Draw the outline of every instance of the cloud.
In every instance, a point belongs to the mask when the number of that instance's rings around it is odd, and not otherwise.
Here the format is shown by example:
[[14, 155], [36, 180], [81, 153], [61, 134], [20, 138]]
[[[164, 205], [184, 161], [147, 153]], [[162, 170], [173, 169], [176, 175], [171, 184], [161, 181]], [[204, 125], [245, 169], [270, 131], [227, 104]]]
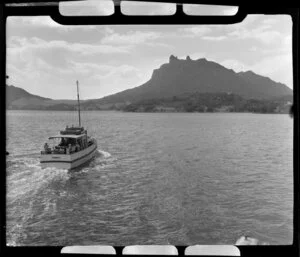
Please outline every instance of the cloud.
[[276, 81], [284, 83], [288, 86], [292, 88], [293, 87], [292, 70], [293, 72], [292, 61], [292, 55], [290, 54], [284, 54], [280, 55], [274, 56], [269, 56], [264, 58], [258, 62], [257, 62], [250, 67], [253, 71], [258, 73], [269, 77]]
[[7, 63], [6, 69], [6, 73], [9, 75], [9, 79], [8, 84], [11, 85], [19, 86], [22, 85], [22, 80], [23, 82], [25, 77], [26, 78], [28, 74], [27, 73], [27, 72], [22, 69], [19, 68], [15, 65], [11, 63]]
[[225, 36], [206, 36], [202, 37], [203, 40], [214, 41], [221, 41], [227, 39], [227, 37]]
[[60, 40], [47, 41], [39, 38], [34, 37], [29, 39], [20, 37], [12, 37], [8, 39], [7, 49], [8, 53], [8, 57], [15, 56], [13, 57], [19, 56], [21, 60], [26, 60], [26, 58], [33, 58], [36, 56], [40, 57], [42, 56], [46, 57], [46, 54], [52, 60], [57, 58], [58, 59], [62, 56], [66, 56], [69, 54], [75, 54], [81, 56], [86, 56], [98, 54], [104, 54], [102, 55], [112, 54], [117, 53], [115, 54], [129, 53], [130, 48], [126, 46], [119, 46], [117, 47], [109, 45], [99, 44], [75, 43], [71, 43], [66, 41]]
[[207, 27], [199, 26], [197, 26], [195, 27], [181, 28], [180, 27], [178, 36], [183, 37], [197, 37], [205, 35], [211, 32], [211, 29]]
[[[77, 79], [83, 82], [85, 89], [82, 89], [82, 98], [95, 98], [125, 89], [129, 87], [136, 86], [141, 82], [143, 73], [136, 67], [126, 64], [118, 64], [112, 65], [97, 63], [90, 60], [95, 54], [108, 55], [114, 54], [127, 53], [127, 48], [122, 46], [101, 45], [91, 44], [72, 43], [61, 40], [48, 41], [38, 38], [25, 38], [16, 36], [9, 38], [7, 46], [7, 72], [10, 76], [10, 82], [16, 86], [21, 86], [30, 92], [35, 94], [52, 98], [70, 98], [72, 95], [71, 89], [65, 85]], [[95, 88], [90, 91], [91, 87]]]
[[271, 31], [267, 31], [259, 30], [257, 31], [253, 31], [252, 38], [254, 38], [260, 41], [265, 44], [270, 44], [275, 43], [279, 40], [281, 40], [281, 33], [277, 31], [273, 30]]
[[106, 65], [89, 62], [79, 62], [71, 60], [69, 62], [70, 69], [69, 70], [74, 73], [75, 71], [78, 75], [79, 74], [86, 76], [92, 76], [95, 74], [103, 76], [105, 76], [111, 72], [114, 68], [114, 67], [110, 65]]
[[228, 59], [220, 62], [220, 64], [224, 66], [237, 72], [250, 70], [260, 75], [268, 77], [277, 82], [280, 82], [285, 84], [291, 88], [293, 88], [293, 77], [292, 73], [293, 69], [292, 64], [292, 54], [280, 54], [282, 55], [271, 56], [267, 56], [256, 62], [251, 64], [247, 64], [241, 61], [234, 59]]
[[113, 33], [113, 31], [112, 30], [108, 30], [108, 34], [101, 40], [101, 43], [105, 44], [120, 45], [133, 45], [147, 43], [150, 41], [152, 41], [161, 37], [161, 33], [154, 32], [150, 31], [145, 32], [139, 31], [131, 31], [125, 34]]
[[133, 66], [129, 65], [120, 65], [118, 66], [111, 66], [105, 75], [104, 73], [101, 74], [94, 71], [94, 75], [89, 78], [93, 82], [94, 86], [93, 97], [91, 94], [90, 98], [102, 97], [108, 95], [112, 94], [134, 87], [139, 86], [145, 82], [146, 82], [147, 78], [145, 75], [145, 71]]
[[27, 63], [26, 69], [19, 68], [10, 62], [7, 68], [7, 71], [10, 76], [10, 84], [17, 86], [21, 86], [32, 93], [47, 97], [58, 99], [66, 98], [70, 99], [74, 94], [72, 87], [66, 86], [76, 82], [74, 80], [79, 80], [83, 86], [81, 88], [81, 95], [82, 99], [89, 99], [98, 98], [127, 89], [128, 88], [140, 85], [145, 82], [144, 71], [130, 65], [106, 65], [89, 62], [80, 62], [69, 60], [66, 68], [64, 69], [50, 65], [41, 58], [36, 58]]
[[227, 59], [219, 63], [222, 65], [227, 68], [232, 69], [237, 72], [244, 71], [246, 71], [250, 69], [251, 68], [247, 65], [235, 59]]
[[281, 35], [280, 40], [277, 41], [277, 45], [275, 46], [270, 47], [266, 47], [263, 45], [254, 45], [250, 47], [249, 51], [250, 51], [253, 53], [258, 53], [262, 56], [268, 56], [272, 55], [272, 56], [276, 55], [287, 54], [291, 54], [292, 52], [292, 36], [290, 35], [285, 35], [287, 36], [282, 36]]
[[[43, 88], [41, 81], [46, 81], [48, 85], [55, 82], [59, 85], [63, 86], [63, 82], [58, 79], [64, 78], [66, 81], [68, 76], [79, 75], [82, 80], [85, 76], [93, 76], [95, 73], [104, 75], [110, 73], [113, 67], [104, 65], [90, 63], [80, 65], [79, 63], [83, 61], [99, 55], [103, 56], [114, 54], [121, 54], [128, 53], [128, 49], [125, 47], [114, 47], [109, 45], [72, 43], [60, 40], [48, 41], [38, 38], [11, 37], [8, 41], [7, 47], [7, 61], [8, 67], [7, 72], [14, 78], [13, 82], [18, 86], [25, 84], [28, 86], [30, 91], [37, 94], [45, 95], [46, 91], [41, 94], [38, 90]], [[47, 93], [51, 94], [54, 92], [49, 92]]]
[[269, 19], [265, 22], [260, 22], [262, 23], [258, 25], [253, 28], [250, 28], [250, 26], [254, 21], [252, 18], [252, 22], [248, 22], [246, 25], [242, 26], [243, 25], [237, 26], [233, 26], [233, 30], [226, 35], [229, 37], [231, 37], [236, 40], [245, 39], [254, 39], [262, 43], [267, 45], [274, 44], [278, 43], [281, 39], [283, 35], [282, 33], [275, 29], [273, 24], [273, 20]]
[[187, 55], [188, 56], [193, 60], [197, 60], [201, 58], [206, 58], [206, 53], [204, 52], [192, 52], [192, 53], [188, 51], [184, 54], [178, 55], [178, 57], [175, 53], [175, 57], [176, 55], [178, 59], [186, 59]]
[[129, 74], [131, 74], [134, 72], [138, 72], [139, 69], [133, 66], [129, 65], [106, 65], [89, 62], [81, 62], [69, 61], [70, 65], [72, 69], [73, 70], [80, 74], [88, 76], [92, 75], [95, 78], [105, 78], [110, 76], [114, 74], [118, 74], [125, 77]]
[[99, 79], [103, 79], [116, 76], [116, 77], [129, 78], [132, 76], [133, 76], [139, 72], [139, 69], [133, 66], [127, 65], [121, 65], [119, 66], [107, 66], [107, 69], [105, 74], [103, 73], [101, 74], [97, 72], [93, 77]]
[[288, 35], [284, 37], [283, 36], [282, 42], [283, 40], [283, 51], [287, 51], [292, 52], [292, 35]]
[[278, 19], [272, 18], [267, 18], [269, 19], [264, 19], [262, 22], [263, 24], [274, 25], [278, 23]]

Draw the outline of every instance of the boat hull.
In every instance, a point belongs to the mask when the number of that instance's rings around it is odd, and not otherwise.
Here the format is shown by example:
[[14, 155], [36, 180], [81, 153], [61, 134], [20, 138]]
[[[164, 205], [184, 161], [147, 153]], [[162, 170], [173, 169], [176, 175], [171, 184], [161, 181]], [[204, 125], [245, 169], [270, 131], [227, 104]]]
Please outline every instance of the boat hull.
[[41, 155], [40, 161], [42, 168], [50, 167], [54, 167], [60, 169], [66, 169], [70, 170], [82, 165], [87, 162], [94, 158], [96, 152], [97, 146], [96, 142], [90, 146], [85, 149], [81, 150], [81, 151], [70, 154], [45, 154]]

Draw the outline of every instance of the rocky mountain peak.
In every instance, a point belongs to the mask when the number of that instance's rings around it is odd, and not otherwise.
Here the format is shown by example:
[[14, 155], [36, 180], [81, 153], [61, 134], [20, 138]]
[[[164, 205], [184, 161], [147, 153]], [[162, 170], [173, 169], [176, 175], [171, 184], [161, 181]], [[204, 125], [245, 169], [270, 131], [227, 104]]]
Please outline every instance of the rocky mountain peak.
[[178, 59], [176, 56], [172, 55], [169, 57], [169, 62], [170, 64], [175, 62], [179, 60]]

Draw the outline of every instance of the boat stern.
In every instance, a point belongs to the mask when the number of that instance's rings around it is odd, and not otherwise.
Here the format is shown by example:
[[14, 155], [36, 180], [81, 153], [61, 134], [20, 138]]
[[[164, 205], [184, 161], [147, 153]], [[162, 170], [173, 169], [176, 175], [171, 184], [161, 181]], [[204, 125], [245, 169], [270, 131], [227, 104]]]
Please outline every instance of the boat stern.
[[53, 167], [57, 168], [58, 169], [72, 169], [71, 156], [67, 154], [42, 154], [40, 158], [40, 161], [42, 168]]

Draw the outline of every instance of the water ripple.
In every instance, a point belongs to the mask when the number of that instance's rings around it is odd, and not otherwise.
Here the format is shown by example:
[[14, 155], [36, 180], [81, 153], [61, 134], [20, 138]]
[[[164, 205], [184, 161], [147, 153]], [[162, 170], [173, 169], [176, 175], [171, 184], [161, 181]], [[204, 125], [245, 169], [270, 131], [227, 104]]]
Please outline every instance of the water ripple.
[[[226, 114], [222, 115], [206, 114], [141, 114], [94, 112], [86, 112], [84, 121], [98, 141], [99, 149], [94, 159], [85, 166], [73, 171], [60, 170], [53, 168], [41, 169], [38, 154], [44, 140], [51, 134], [55, 134], [58, 127], [64, 127], [66, 122], [72, 123], [70, 112], [26, 112], [8, 111], [9, 137], [7, 141], [10, 154], [7, 158], [7, 235], [8, 245], [41, 245], [108, 244], [116, 245], [139, 244], [232, 244], [242, 235], [248, 235], [273, 244], [288, 244], [292, 242], [293, 179], [292, 174], [292, 121], [288, 116], [280, 115]], [[47, 129], [42, 131], [39, 124], [44, 124]]]

